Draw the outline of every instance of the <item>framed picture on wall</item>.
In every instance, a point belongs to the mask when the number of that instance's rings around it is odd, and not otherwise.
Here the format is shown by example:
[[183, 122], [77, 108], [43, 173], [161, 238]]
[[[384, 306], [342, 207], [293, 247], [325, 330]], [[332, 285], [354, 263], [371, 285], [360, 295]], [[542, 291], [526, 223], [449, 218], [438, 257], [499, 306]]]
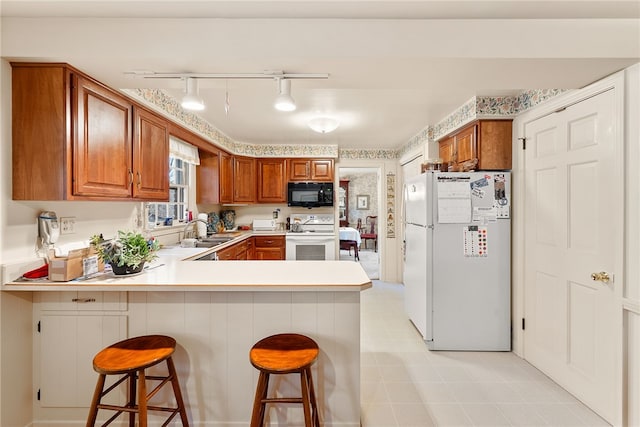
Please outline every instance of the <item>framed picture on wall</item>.
[[360, 210], [368, 210], [369, 208], [369, 196], [367, 195], [357, 195], [357, 209]]

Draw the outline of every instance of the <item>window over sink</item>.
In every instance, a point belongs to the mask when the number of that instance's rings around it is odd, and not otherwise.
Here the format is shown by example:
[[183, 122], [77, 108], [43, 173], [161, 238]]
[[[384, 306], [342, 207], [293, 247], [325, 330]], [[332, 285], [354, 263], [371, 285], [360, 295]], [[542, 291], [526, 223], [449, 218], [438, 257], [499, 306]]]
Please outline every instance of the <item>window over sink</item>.
[[188, 210], [194, 210], [190, 204], [195, 203], [195, 199], [190, 198], [190, 189], [193, 185], [194, 167], [199, 164], [199, 158], [197, 148], [171, 136], [170, 141], [169, 172], [169, 201], [158, 203], [147, 203], [147, 220], [148, 228], [153, 228], [170, 225], [187, 221]]

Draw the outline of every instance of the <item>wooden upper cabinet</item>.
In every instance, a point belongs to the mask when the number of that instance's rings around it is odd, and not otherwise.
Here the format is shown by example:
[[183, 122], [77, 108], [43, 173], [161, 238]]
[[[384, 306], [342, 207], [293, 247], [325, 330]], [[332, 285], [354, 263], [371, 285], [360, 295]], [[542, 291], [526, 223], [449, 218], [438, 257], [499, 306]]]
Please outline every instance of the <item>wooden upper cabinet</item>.
[[143, 109], [135, 112], [133, 101], [85, 75], [67, 64], [12, 63], [12, 97], [13, 199], [21, 200], [168, 200], [168, 133], [166, 121]]
[[240, 157], [235, 157], [234, 162], [234, 174], [233, 185], [234, 203], [256, 203], [256, 158]]
[[442, 160], [445, 170], [447, 170], [447, 165], [451, 163], [454, 171], [458, 170], [464, 162], [468, 162], [477, 159], [475, 170], [510, 170], [512, 166], [512, 120], [479, 120], [468, 125], [451, 135], [439, 141], [439, 155]]
[[257, 201], [260, 203], [287, 203], [287, 198], [286, 164], [285, 159], [269, 158], [259, 158], [257, 161], [258, 188]]
[[479, 163], [478, 170], [510, 170], [512, 167], [512, 120], [483, 120], [478, 123], [477, 133], [478, 137], [477, 147]]
[[311, 180], [316, 181], [334, 181], [334, 161], [331, 159], [311, 160]]
[[51, 64], [47, 66], [32, 66], [12, 63], [12, 196], [14, 200], [61, 200], [72, 199], [71, 180], [71, 136], [70, 131], [71, 113], [70, 98], [71, 94], [70, 75], [67, 69], [58, 64]]
[[169, 144], [169, 136], [168, 121], [144, 109], [134, 107], [134, 133], [133, 156], [133, 197], [148, 200], [169, 200], [169, 178], [168, 174]]
[[215, 152], [200, 150], [199, 155], [201, 164], [196, 167], [196, 202], [199, 204], [220, 204], [220, 168], [219, 153]]
[[227, 153], [221, 151], [219, 157], [220, 172], [219, 179], [219, 203], [233, 203], [234, 189], [234, 157]]
[[334, 179], [334, 159], [288, 159], [289, 181], [325, 181], [332, 182]]
[[456, 154], [457, 162], [460, 163], [478, 158], [477, 157], [476, 132], [477, 126], [472, 126], [464, 129], [456, 135], [455, 139], [456, 141], [456, 148], [457, 152]]
[[106, 196], [126, 198], [132, 197], [131, 186], [133, 174], [131, 124], [132, 104], [124, 98], [87, 78], [74, 74], [72, 78], [73, 144], [73, 173], [74, 179], [73, 194], [77, 196]]
[[455, 137], [449, 137], [439, 142], [439, 156], [442, 161], [443, 171], [446, 171], [449, 163], [454, 162], [455, 164]]

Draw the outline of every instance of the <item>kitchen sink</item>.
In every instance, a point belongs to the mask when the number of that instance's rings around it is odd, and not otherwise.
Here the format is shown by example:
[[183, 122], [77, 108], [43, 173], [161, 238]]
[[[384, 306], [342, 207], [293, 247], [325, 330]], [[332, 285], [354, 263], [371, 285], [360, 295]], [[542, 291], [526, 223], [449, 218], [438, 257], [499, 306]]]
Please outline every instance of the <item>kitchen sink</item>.
[[233, 239], [233, 237], [227, 236], [221, 237], [223, 236], [219, 237], [212, 237], [200, 238], [196, 243], [196, 247], [213, 247], [229, 241]]

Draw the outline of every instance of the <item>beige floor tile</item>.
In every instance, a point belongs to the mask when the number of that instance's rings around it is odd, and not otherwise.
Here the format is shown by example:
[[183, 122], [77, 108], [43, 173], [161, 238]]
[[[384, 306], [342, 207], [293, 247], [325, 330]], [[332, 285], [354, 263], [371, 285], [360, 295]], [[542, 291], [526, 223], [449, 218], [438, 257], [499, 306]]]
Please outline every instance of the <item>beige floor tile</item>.
[[361, 376], [361, 418], [363, 427], [427, 427], [433, 425], [444, 427], [479, 426], [569, 426], [594, 427], [607, 426], [606, 422], [534, 367], [511, 352], [464, 352], [430, 351], [404, 313], [403, 290], [402, 285], [374, 281], [374, 287], [362, 293]]

